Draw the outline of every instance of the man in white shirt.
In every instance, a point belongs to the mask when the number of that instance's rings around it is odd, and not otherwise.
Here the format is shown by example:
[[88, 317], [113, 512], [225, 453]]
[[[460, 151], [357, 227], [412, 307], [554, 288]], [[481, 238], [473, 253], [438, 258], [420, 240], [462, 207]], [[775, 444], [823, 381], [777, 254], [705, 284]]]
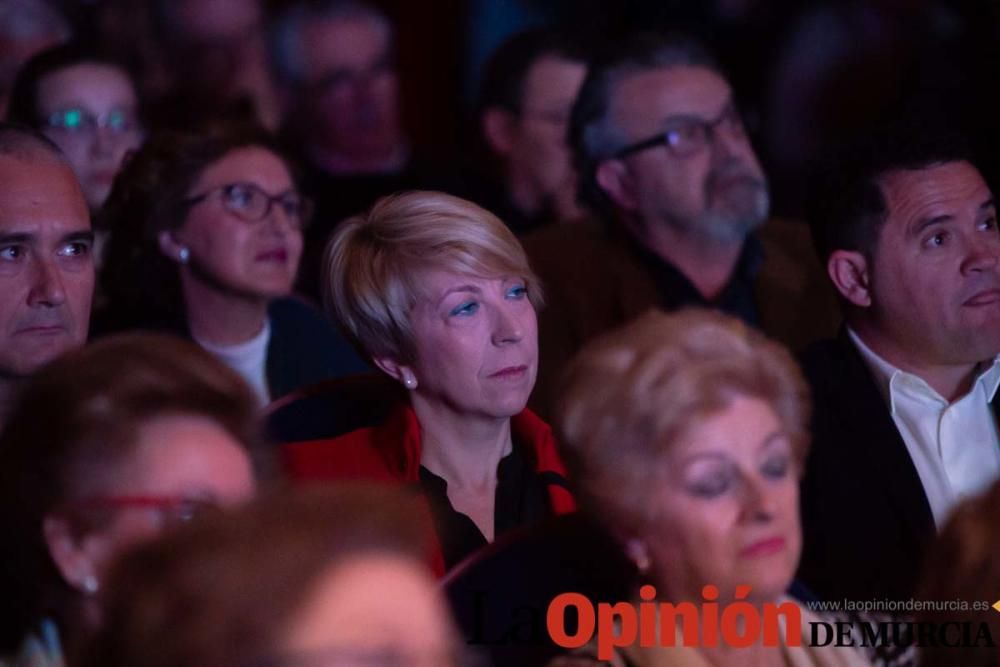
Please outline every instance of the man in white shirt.
[[993, 401], [1000, 383], [1000, 241], [992, 192], [961, 146], [947, 138], [899, 130], [884, 135], [839, 167], [813, 219], [816, 243], [844, 306], [846, 326], [839, 339], [817, 345], [803, 354], [802, 363], [814, 391], [814, 441], [803, 482], [803, 520], [805, 541], [800, 578], [825, 599], [905, 599], [911, 596], [920, 571], [923, 549], [959, 501], [980, 492], [1000, 476], [1000, 443]]

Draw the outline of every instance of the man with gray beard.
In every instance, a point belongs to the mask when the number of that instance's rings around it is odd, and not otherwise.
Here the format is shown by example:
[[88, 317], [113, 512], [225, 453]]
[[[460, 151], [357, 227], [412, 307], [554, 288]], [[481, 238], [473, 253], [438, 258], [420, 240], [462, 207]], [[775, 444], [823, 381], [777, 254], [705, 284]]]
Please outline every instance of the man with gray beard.
[[749, 140], [729, 83], [710, 54], [699, 44], [684, 36], [644, 34], [620, 42], [621, 46], [591, 67], [572, 110], [569, 138], [580, 179], [578, 196], [593, 210], [602, 212], [602, 221], [587, 228], [549, 228], [525, 239], [525, 246], [546, 289], [548, 305], [540, 323], [540, 374], [531, 405], [545, 415], [555, 397], [554, 381], [562, 367], [589, 338], [625, 322], [653, 307], [671, 310], [687, 306], [712, 307], [738, 317], [794, 348], [834, 333], [839, 319], [836, 302], [813, 252], [806, 225], [768, 219], [769, 197], [766, 178]]

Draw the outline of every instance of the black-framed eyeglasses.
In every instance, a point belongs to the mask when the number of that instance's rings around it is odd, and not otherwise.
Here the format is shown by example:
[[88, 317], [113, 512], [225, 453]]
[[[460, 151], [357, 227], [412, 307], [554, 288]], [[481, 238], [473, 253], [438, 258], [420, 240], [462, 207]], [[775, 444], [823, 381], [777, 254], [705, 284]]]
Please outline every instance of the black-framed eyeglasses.
[[214, 195], [218, 194], [222, 204], [225, 209], [246, 222], [255, 222], [265, 219], [270, 213], [274, 204], [279, 205], [287, 218], [299, 228], [306, 227], [312, 212], [312, 205], [310, 201], [297, 192], [292, 190], [276, 195], [271, 195], [255, 184], [246, 182], [238, 182], [219, 186], [184, 200], [185, 204], [190, 207], [205, 201]]
[[104, 128], [114, 134], [125, 134], [139, 129], [138, 121], [132, 112], [122, 109], [115, 109], [101, 115], [96, 115], [85, 109], [78, 107], [70, 107], [52, 112], [46, 119], [46, 123], [49, 128], [58, 129], [74, 134], [94, 133], [98, 128]]
[[342, 68], [332, 70], [324, 73], [308, 85], [320, 93], [343, 92], [359, 88], [361, 84], [369, 84], [382, 75], [396, 73], [396, 64], [391, 54], [387, 54], [365, 68], [355, 69]]
[[676, 120], [664, 131], [652, 137], [629, 145], [617, 151], [613, 157], [620, 158], [657, 146], [664, 145], [677, 157], [688, 157], [703, 151], [715, 140], [716, 134], [721, 127], [732, 136], [743, 137], [746, 133], [742, 116], [733, 104], [729, 104], [717, 118], [709, 120], [704, 120], [697, 118], [686, 118]]

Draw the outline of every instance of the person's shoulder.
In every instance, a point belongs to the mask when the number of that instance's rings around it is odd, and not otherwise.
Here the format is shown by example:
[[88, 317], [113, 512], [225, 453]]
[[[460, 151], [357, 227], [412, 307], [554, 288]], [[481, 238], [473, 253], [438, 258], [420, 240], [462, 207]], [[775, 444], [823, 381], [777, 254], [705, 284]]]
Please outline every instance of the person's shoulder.
[[632, 278], [634, 273], [641, 272], [641, 268], [620, 235], [609, 230], [603, 222], [591, 219], [571, 224], [546, 226], [522, 237], [522, 243], [534, 269], [539, 273], [545, 285], [565, 285], [567, 289], [579, 291], [582, 285], [591, 286], [609, 281], [616, 282]]
[[529, 408], [525, 408], [511, 419], [511, 427], [515, 437], [531, 447], [533, 457], [543, 456], [547, 458], [555, 457], [555, 460], [559, 460], [553, 428], [544, 420]]
[[539, 251], [551, 249], [558, 251], [573, 250], [579, 252], [590, 250], [606, 249], [615, 245], [608, 233], [604, 222], [596, 218], [590, 217], [571, 223], [546, 225], [521, 237], [522, 244], [529, 253], [533, 250]]
[[331, 438], [286, 443], [282, 445], [281, 457], [287, 474], [294, 480], [319, 480], [358, 479], [376, 481], [388, 481], [415, 480], [420, 458], [420, 425], [412, 408], [407, 401], [394, 404], [388, 414], [376, 424], [359, 428]]
[[766, 263], [777, 264], [786, 268], [806, 266], [811, 273], [823, 269], [816, 253], [811, 231], [805, 222], [782, 218], [770, 218], [754, 232], [762, 247]]
[[799, 354], [799, 359], [804, 365], [808, 363], [822, 363], [835, 360], [843, 357], [846, 353], [844, 346], [844, 341], [839, 337], [834, 338], [828, 338], [815, 341], [806, 346]]
[[841, 332], [837, 337], [818, 340], [805, 347], [798, 355], [799, 363], [807, 380], [810, 384], [815, 385], [838, 376], [848, 362], [852, 361], [851, 356], [857, 353], [851, 349], [851, 344], [845, 333]]
[[793, 244], [811, 241], [811, 234], [808, 224], [801, 220], [793, 218], [777, 217], [770, 217], [757, 229], [757, 233], [762, 237], [779, 243], [783, 242]]

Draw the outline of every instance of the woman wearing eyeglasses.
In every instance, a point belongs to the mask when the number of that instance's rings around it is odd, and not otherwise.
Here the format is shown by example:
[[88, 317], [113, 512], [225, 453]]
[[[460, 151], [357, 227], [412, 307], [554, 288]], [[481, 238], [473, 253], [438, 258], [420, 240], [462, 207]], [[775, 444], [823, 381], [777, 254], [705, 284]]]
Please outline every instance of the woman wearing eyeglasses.
[[29, 667], [59, 667], [101, 622], [101, 594], [111, 562], [128, 547], [149, 539], [174, 523], [187, 521], [203, 510], [239, 504], [253, 496], [256, 486], [252, 453], [258, 440], [253, 393], [233, 371], [196, 346], [179, 338], [150, 334], [127, 334], [103, 340], [66, 356], [39, 372], [25, 385], [0, 439], [0, 591], [0, 656], [19, 655], [14, 665]]
[[198, 134], [164, 134], [152, 137], [124, 169], [103, 211], [112, 235], [102, 285], [111, 303], [98, 325], [113, 329], [141, 327], [172, 331], [188, 336], [239, 372], [253, 387], [261, 404], [323, 379], [368, 370], [352, 348], [314, 308], [290, 296], [299, 265], [309, 208], [296, 186], [290, 167], [268, 135], [255, 128], [224, 126]]
[[34, 128], [42, 132], [64, 152], [78, 178], [91, 210], [96, 212], [106, 199], [127, 153], [139, 147], [144, 137], [136, 87], [128, 71], [119, 63], [99, 53], [73, 45], [63, 45], [43, 52], [31, 59], [19, 72], [11, 93], [8, 119]]

